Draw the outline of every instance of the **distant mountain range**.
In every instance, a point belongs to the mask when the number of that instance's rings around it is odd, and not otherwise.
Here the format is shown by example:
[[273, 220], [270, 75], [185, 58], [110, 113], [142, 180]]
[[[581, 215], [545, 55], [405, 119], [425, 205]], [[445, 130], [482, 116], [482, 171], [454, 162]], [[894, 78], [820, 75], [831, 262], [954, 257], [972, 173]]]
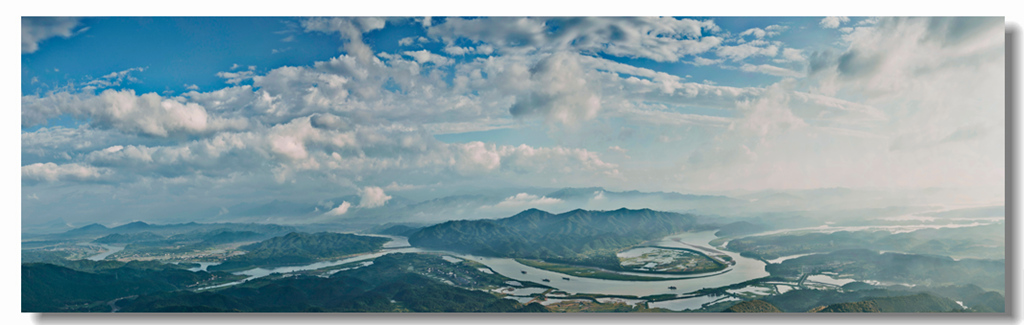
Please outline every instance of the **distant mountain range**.
[[[511, 194], [489, 191], [482, 191], [476, 194], [451, 195], [420, 201], [411, 200], [395, 194], [388, 194], [392, 197], [383, 206], [370, 208], [360, 207], [360, 197], [352, 195], [306, 203], [277, 200], [264, 203], [244, 203], [222, 209], [211, 209], [208, 213], [213, 220], [243, 222], [265, 222], [287, 224], [318, 223], [330, 223], [366, 224], [367, 228], [384, 223], [430, 223], [461, 219], [496, 219], [528, 208], [540, 208], [558, 211], [568, 211], [574, 209], [606, 210], [624, 207], [633, 208], [650, 208], [665, 211], [690, 212], [707, 212], [738, 211], [737, 207], [745, 205], [746, 201], [725, 196], [684, 194], [673, 192], [610, 191], [600, 187], [583, 188], [565, 188], [553, 191], [541, 189], [524, 189], [523, 192]], [[347, 212], [341, 215], [325, 214], [343, 203], [350, 203]], [[517, 201], [512, 199], [518, 195], [534, 199]]]
[[25, 240], [62, 240], [103, 238], [102, 242], [122, 242], [135, 241], [141, 238], [161, 239], [166, 238], [181, 237], [185, 234], [189, 234], [217, 236], [224, 236], [251, 233], [266, 235], [271, 237], [295, 231], [296, 227], [271, 224], [241, 223], [199, 223], [193, 222], [177, 224], [158, 225], [139, 221], [113, 227], [109, 227], [96, 223], [72, 229], [62, 233], [29, 236], [25, 236]]
[[642, 242], [682, 231], [706, 230], [715, 229], [715, 225], [699, 224], [695, 215], [655, 211], [648, 209], [631, 210], [623, 208], [611, 211], [590, 211], [579, 209], [559, 214], [554, 214], [536, 209], [529, 209], [511, 217], [494, 220], [487, 219], [450, 221], [419, 229], [409, 235], [409, 244], [419, 247], [457, 251], [478, 255], [540, 259], [552, 261], [617, 268], [619, 264], [614, 252], [619, 249], [638, 244]]

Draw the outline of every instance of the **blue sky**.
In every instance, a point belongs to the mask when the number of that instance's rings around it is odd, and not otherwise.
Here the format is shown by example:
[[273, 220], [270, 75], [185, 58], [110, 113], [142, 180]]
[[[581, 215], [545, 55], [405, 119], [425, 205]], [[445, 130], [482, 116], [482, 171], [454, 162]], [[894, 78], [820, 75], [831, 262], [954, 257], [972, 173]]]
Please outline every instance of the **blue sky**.
[[131, 18], [22, 18], [22, 219], [47, 220], [75, 211], [100, 215], [114, 205], [188, 201], [196, 208], [217, 208], [260, 199], [333, 197], [357, 193], [372, 201], [410, 190], [468, 191], [497, 184], [546, 187], [601, 186], [611, 189], [694, 193], [839, 187], [898, 190], [940, 187], [964, 191], [985, 200], [1002, 199], [1003, 161], [1003, 19], [960, 19], [843, 17], [483, 18]]

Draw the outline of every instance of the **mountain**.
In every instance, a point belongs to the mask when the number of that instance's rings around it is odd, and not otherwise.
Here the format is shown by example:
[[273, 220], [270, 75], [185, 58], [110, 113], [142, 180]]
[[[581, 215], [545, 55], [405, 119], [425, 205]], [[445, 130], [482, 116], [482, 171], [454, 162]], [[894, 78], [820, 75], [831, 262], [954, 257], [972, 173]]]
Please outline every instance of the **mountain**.
[[71, 229], [63, 234], [70, 236], [82, 236], [99, 235], [108, 234], [111, 230], [107, 227], [97, 223], [93, 223], [79, 228]]
[[116, 227], [110, 228], [96, 223], [67, 231], [63, 233], [43, 235], [34, 237], [33, 239], [46, 240], [67, 240], [89, 238], [96, 238], [114, 234], [126, 235], [143, 233], [147, 232], [164, 237], [171, 237], [190, 233], [197, 234], [216, 230], [249, 231], [276, 236], [297, 230], [295, 227], [270, 224], [240, 223], [199, 223], [193, 222], [177, 224], [157, 225], [138, 221]]
[[128, 234], [117, 233], [104, 236], [93, 241], [93, 242], [102, 244], [123, 243], [141, 242], [163, 240], [165, 239], [165, 237], [157, 235], [151, 232], [147, 231], [143, 232]]
[[133, 295], [185, 289], [198, 283], [231, 276], [230, 274], [213, 274], [202, 271], [198, 272], [169, 268], [153, 268], [151, 263], [123, 263], [115, 262], [98, 264], [92, 261], [94, 265], [85, 271], [49, 264], [35, 263], [21, 265], [22, 283], [22, 312], [54, 312], [111, 310], [106, 302], [118, 298]]
[[850, 276], [855, 279], [865, 279], [898, 283], [918, 283], [935, 285], [956, 284], [960, 285], [973, 284], [986, 289], [1005, 290], [1005, 260], [989, 260], [967, 259], [955, 260], [945, 256], [893, 253], [881, 253], [871, 250], [858, 249], [838, 250], [831, 253], [810, 255], [786, 260], [779, 264], [767, 264], [764, 269], [774, 276], [799, 277], [809, 270], [816, 272], [834, 272]]
[[131, 232], [142, 231], [149, 228], [151, 225], [141, 221], [136, 221], [130, 223], [119, 226], [112, 228], [114, 231], [122, 233], [127, 232]]
[[842, 312], [846, 313], [853, 312], [940, 312], [961, 311], [963, 308], [953, 301], [949, 299], [925, 293], [908, 296], [884, 297], [855, 302], [834, 304], [823, 307], [812, 309], [811, 312]]
[[713, 229], [713, 226], [697, 224], [695, 215], [654, 211], [649, 209], [631, 210], [623, 208], [612, 211], [590, 211], [579, 209], [556, 215], [537, 209], [529, 209], [508, 218], [492, 220], [487, 219], [450, 221], [420, 229], [409, 236], [410, 245], [420, 247], [458, 251], [478, 255], [540, 259], [601, 266], [618, 266], [618, 260], [613, 253], [617, 250], [671, 234], [685, 231]]
[[248, 253], [229, 258], [219, 265], [210, 266], [209, 270], [235, 270], [255, 267], [293, 265], [309, 263], [328, 258], [336, 258], [354, 254], [378, 250], [391, 239], [387, 238], [324, 232], [311, 234], [294, 232], [287, 235], [273, 238], [253, 244], [240, 247]]
[[278, 278], [271, 276], [257, 279], [224, 289], [198, 292], [182, 291], [145, 294], [117, 302], [127, 312], [423, 312], [546, 312], [546, 308], [537, 303], [523, 305], [513, 300], [505, 299], [483, 290], [470, 290], [490, 286], [502, 286], [509, 279], [499, 275], [481, 272], [471, 264], [449, 262], [436, 255], [395, 253], [376, 258], [371, 265], [338, 272], [328, 277], [308, 276], [297, 276]]
[[783, 312], [773, 305], [762, 300], [752, 300], [750, 301], [744, 301], [730, 307], [723, 311], [729, 313], [779, 313]]

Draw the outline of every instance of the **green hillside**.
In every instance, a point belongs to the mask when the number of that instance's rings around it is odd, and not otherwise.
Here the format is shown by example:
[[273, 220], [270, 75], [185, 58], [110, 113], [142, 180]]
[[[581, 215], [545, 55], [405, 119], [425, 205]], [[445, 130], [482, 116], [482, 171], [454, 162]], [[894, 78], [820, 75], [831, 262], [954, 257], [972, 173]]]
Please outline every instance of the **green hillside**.
[[296, 265], [315, 262], [324, 259], [337, 258], [355, 254], [369, 252], [381, 249], [384, 243], [389, 242], [388, 238], [324, 232], [311, 234], [294, 232], [284, 236], [276, 237], [240, 248], [249, 252], [229, 258], [220, 265], [210, 266], [210, 270], [235, 270], [246, 269], [254, 267]]
[[536, 209], [527, 210], [508, 218], [493, 220], [467, 220], [451, 221], [423, 228], [408, 236], [412, 246], [455, 251], [478, 255], [537, 259], [574, 264], [581, 264], [617, 268], [619, 264], [614, 251], [649, 240], [684, 231], [709, 230], [710, 226], [697, 224], [694, 215], [654, 211], [649, 209], [631, 210], [625, 208], [612, 211], [588, 211], [579, 209], [556, 215]]
[[735, 313], [781, 313], [782, 311], [773, 305], [762, 300], [753, 300], [749, 301], [744, 301], [730, 307], [722, 312]]

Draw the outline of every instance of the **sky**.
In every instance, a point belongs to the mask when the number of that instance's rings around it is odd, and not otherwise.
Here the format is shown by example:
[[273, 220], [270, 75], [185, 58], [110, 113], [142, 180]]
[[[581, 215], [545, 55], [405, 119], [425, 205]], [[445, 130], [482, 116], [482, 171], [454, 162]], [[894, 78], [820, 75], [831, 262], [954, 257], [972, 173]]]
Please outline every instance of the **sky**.
[[174, 214], [274, 199], [315, 201], [355, 193], [361, 200], [330, 207], [339, 216], [352, 206], [370, 209], [411, 191], [467, 192], [502, 187], [602, 187], [613, 190], [668, 191], [687, 193], [833, 188], [902, 190], [949, 189], [980, 200], [1002, 199], [1004, 192], [1004, 23], [1002, 18], [785, 17], [468, 18], [207, 18], [62, 17], [21, 19], [21, 198], [23, 223], [39, 223], [74, 214], [83, 218], [135, 218], [148, 208]]

